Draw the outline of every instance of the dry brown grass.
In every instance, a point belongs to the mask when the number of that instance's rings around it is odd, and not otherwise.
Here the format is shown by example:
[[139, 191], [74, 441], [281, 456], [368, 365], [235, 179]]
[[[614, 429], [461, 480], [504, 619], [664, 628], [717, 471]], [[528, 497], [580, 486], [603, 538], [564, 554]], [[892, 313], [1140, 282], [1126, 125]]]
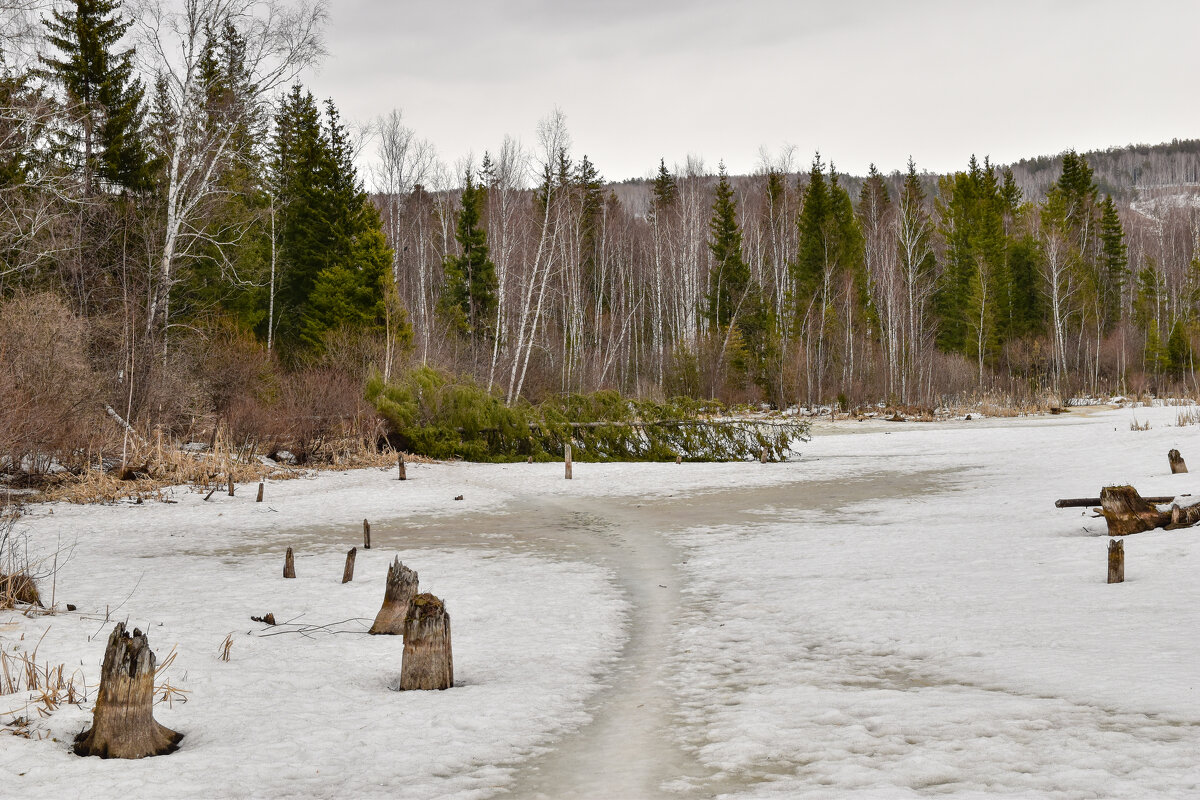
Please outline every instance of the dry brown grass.
[[1200, 425], [1200, 406], [1192, 405], [1178, 409], [1176, 416], [1176, 425], [1180, 427], [1191, 425]]
[[[387, 468], [396, 466], [397, 452], [386, 446], [378, 447], [374, 439], [356, 435], [343, 435], [323, 443], [327, 461], [307, 463], [303, 468], [280, 463], [263, 463], [253, 444], [233, 445], [224, 431], [219, 429], [206, 451], [191, 451], [166, 443], [160, 432], [145, 436], [130, 437], [123, 470], [90, 469], [78, 475], [66, 474], [55, 477], [43, 490], [41, 499], [77, 503], [110, 503], [125, 499], [168, 501], [164, 490], [171, 486], [187, 485], [204, 492], [226, 486], [231, 475], [237, 484], [285, 480], [306, 476], [322, 470], [341, 471], [364, 468]], [[406, 463], [429, 463], [431, 459], [405, 454]]]
[[0, 650], [0, 696], [24, 694], [25, 698], [20, 706], [15, 705], [0, 712], [0, 731], [25, 738], [42, 738], [42, 733], [31, 726], [33, 715], [43, 719], [64, 705], [80, 706], [87, 701], [88, 689], [82, 673], [77, 667], [68, 673], [64, 664], [52, 665], [39, 661], [37, 652], [41, 643], [41, 638], [32, 651], [11, 655]]

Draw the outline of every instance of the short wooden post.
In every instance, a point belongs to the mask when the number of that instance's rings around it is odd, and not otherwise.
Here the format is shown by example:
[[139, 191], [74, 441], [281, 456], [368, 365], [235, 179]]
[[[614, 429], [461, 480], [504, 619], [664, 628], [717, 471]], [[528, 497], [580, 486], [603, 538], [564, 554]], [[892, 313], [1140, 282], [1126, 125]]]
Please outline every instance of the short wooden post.
[[256, 502], [260, 503], [263, 501], [264, 493], [264, 482], [259, 482], [257, 491]]
[[398, 480], [402, 481], [406, 481], [406, 466], [403, 453], [398, 453]]
[[228, 496], [233, 497], [235, 496], [235, 491], [234, 478], [232, 472], [228, 476]]
[[565, 479], [569, 480], [572, 479], [572, 449], [570, 444], [566, 444], [564, 450], [565, 472]]
[[762, 447], [760, 455], [760, 463], [766, 464], [768, 459], [767, 456], [767, 447]]
[[283, 578], [295, 578], [294, 559], [293, 551], [290, 546], [287, 550], [285, 557], [285, 563], [283, 573]]
[[1124, 582], [1124, 557], [1123, 540], [1115, 539], [1110, 539], [1108, 549], [1108, 572], [1107, 583], [1111, 584], [1116, 583]]
[[453, 668], [450, 618], [442, 600], [431, 594], [426, 593], [415, 596], [409, 606], [404, 625], [404, 646], [399, 690], [441, 690], [453, 687]]
[[363, 531], [364, 549], [371, 549], [371, 534], [370, 525], [367, 519], [363, 519]]
[[146, 635], [136, 628], [131, 635], [126, 632], [125, 623], [116, 624], [106, 647], [91, 728], [79, 734], [75, 739], [74, 752], [78, 755], [133, 759], [170, 753], [177, 749], [183, 735], [156, 722], [153, 717], [155, 654], [150, 650]]
[[1188, 472], [1185, 462], [1178, 449], [1171, 449], [1168, 454], [1168, 459], [1172, 474], [1184, 473]]
[[403, 635], [404, 626], [410, 603], [418, 590], [419, 577], [417, 573], [402, 564], [397, 556], [389, 567], [383, 603], [369, 631], [373, 635]]
[[354, 568], [357, 550], [357, 547], [352, 547], [347, 553], [345, 565], [342, 580], [343, 584], [353, 581]]

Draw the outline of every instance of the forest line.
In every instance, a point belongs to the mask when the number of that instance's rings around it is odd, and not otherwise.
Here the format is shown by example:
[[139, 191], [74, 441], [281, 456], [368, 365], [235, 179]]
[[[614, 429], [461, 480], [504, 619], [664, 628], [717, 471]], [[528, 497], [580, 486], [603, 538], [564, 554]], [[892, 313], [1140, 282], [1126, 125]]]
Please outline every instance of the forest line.
[[427, 366], [513, 406], [602, 391], [659, 402], [677, 397], [774, 406], [887, 403], [927, 407], [990, 398], [1014, 404], [1085, 394], [1195, 391], [1194, 355], [1200, 304], [1193, 142], [1128, 155], [1138, 186], [1125, 186], [1075, 152], [1001, 168], [974, 157], [954, 175], [925, 174], [910, 160], [906, 171], [850, 177], [816, 154], [806, 170], [789, 150], [763, 154], [756, 174], [733, 177], [694, 158], [670, 167], [661, 160], [651, 181], [606, 183], [597, 164], [573, 149], [565, 115], [557, 109], [541, 121], [533, 144], [511, 139], [449, 167], [396, 110], [382, 112], [364, 139], [341, 119], [334, 99], [320, 103], [296, 78], [323, 57], [324, 4], [279, 5], [259, 0], [192, 0], [135, 18], [119, 0], [74, 0], [39, 16], [37, 2], [7, 3], [0, 99], [0, 347], [9, 420], [1, 445], [12, 465], [33, 454], [90, 451], [79, 443], [113, 436], [105, 406], [143, 432], [157, 427], [183, 438], [218, 420], [235, 439], [320, 441], [348, 420], [361, 437], [378, 434], [380, 419], [363, 394], [369, 379], [400, 385]]

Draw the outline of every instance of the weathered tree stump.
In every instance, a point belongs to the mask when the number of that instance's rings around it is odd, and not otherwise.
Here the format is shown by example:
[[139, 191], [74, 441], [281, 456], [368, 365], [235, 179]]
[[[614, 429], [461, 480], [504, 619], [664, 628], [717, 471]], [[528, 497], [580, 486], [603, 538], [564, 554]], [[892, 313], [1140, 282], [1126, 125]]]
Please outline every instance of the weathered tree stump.
[[1171, 449], [1168, 454], [1168, 459], [1172, 474], [1187, 473], [1188, 471], [1186, 464], [1178, 449]]
[[264, 497], [264, 483], [259, 481], [257, 493], [256, 502], [261, 503]]
[[402, 481], [406, 481], [406, 466], [403, 453], [398, 453], [398, 480]]
[[453, 668], [450, 619], [442, 600], [431, 594], [423, 593], [413, 598], [404, 621], [404, 646], [399, 690], [441, 690], [453, 687]]
[[133, 759], [170, 753], [177, 749], [183, 735], [156, 722], [152, 716], [156, 660], [145, 635], [135, 628], [132, 635], [127, 634], [124, 622], [117, 624], [108, 640], [94, 712], [92, 727], [76, 737], [74, 751], [77, 755]]
[[23, 572], [8, 574], [0, 573], [0, 608], [9, 607], [15, 603], [19, 603], [42, 607], [40, 596], [35, 582], [32, 577]]
[[295, 578], [294, 559], [293, 550], [290, 546], [287, 550], [285, 557], [285, 563], [283, 573], [283, 578]]
[[1113, 539], [1109, 541], [1108, 554], [1108, 570], [1107, 583], [1109, 584], [1124, 582], [1124, 555], [1123, 540]]
[[235, 496], [235, 489], [234, 478], [232, 472], [228, 476], [228, 496], [233, 497]]
[[1170, 521], [1170, 514], [1159, 511], [1151, 504], [1139, 495], [1133, 486], [1110, 486], [1101, 490], [1101, 513], [1107, 519], [1109, 535], [1118, 536], [1148, 531], [1165, 524]]
[[566, 444], [564, 451], [565, 473], [565, 479], [569, 480], [572, 479], [572, 449], [570, 444]]
[[353, 578], [357, 548], [353, 547], [347, 553], [347, 555], [342, 580], [343, 584], [351, 582]]
[[389, 567], [383, 603], [369, 631], [373, 635], [404, 635], [405, 619], [411, 602], [418, 590], [419, 574], [403, 565], [397, 556]]
[[367, 519], [363, 519], [363, 531], [364, 549], [371, 549], [371, 534], [370, 525]]

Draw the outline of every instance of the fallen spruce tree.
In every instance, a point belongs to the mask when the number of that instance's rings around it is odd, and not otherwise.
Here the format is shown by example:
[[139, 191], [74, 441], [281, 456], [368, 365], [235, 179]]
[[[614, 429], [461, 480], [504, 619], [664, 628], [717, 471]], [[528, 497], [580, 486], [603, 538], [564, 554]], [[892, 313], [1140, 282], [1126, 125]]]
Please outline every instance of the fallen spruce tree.
[[568, 443], [577, 461], [673, 461], [678, 458], [695, 461], [733, 461], [760, 458], [765, 449], [767, 460], [784, 460], [795, 443], [808, 440], [809, 423], [794, 419], [766, 419], [740, 414], [714, 401], [675, 398], [662, 402], [628, 399], [613, 391], [556, 397], [535, 406], [524, 401], [509, 407], [501, 398], [466, 378], [459, 378], [422, 366], [388, 383], [374, 375], [367, 383], [367, 398], [390, 426], [389, 439], [396, 448], [433, 458], [461, 458], [472, 461], [561, 460]]

